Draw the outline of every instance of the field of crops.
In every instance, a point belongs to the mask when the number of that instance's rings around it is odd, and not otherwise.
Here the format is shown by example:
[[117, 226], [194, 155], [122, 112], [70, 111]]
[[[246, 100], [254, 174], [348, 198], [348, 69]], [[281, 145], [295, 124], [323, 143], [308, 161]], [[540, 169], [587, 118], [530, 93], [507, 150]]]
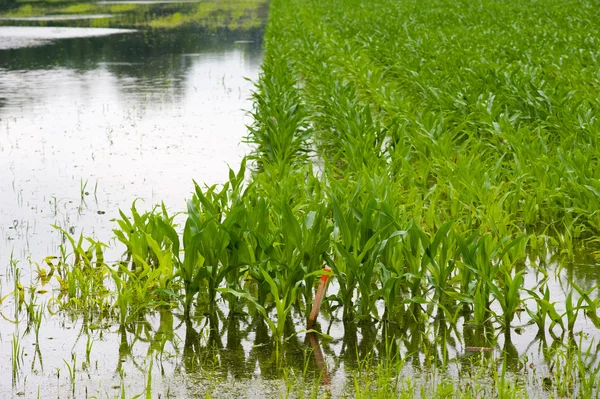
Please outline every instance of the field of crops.
[[[251, 328], [269, 327], [272, 367], [284, 374], [287, 341], [303, 331], [320, 275], [332, 276], [317, 332], [324, 345], [337, 339], [330, 326], [343, 325], [343, 335], [370, 335], [371, 349], [355, 349], [359, 376], [366, 361], [378, 371], [376, 380], [353, 378], [350, 395], [362, 397], [417, 397], [431, 394], [443, 397], [597, 397], [600, 372], [597, 356], [600, 321], [597, 315], [600, 217], [600, 9], [594, 1], [527, 0], [523, 1], [272, 0], [265, 41], [267, 52], [256, 89], [248, 140], [256, 150], [223, 186], [196, 186], [180, 226], [166, 208], [139, 214], [134, 206], [116, 222], [115, 234], [124, 254], [122, 260], [105, 259], [103, 242], [69, 237], [58, 258], [48, 258], [38, 271], [41, 279], [54, 279], [59, 285], [53, 308], [82, 315], [91, 323], [129, 325], [159, 309], [173, 311], [186, 320], [220, 314], [223, 319], [252, 318]], [[28, 295], [16, 288], [22, 299], [14, 302], [36, 320]], [[326, 365], [317, 384], [328, 382]], [[449, 377], [417, 377], [420, 372]], [[330, 353], [333, 370], [339, 361]], [[406, 381], [406, 368], [415, 375]], [[325, 395], [320, 387], [312, 395]]]

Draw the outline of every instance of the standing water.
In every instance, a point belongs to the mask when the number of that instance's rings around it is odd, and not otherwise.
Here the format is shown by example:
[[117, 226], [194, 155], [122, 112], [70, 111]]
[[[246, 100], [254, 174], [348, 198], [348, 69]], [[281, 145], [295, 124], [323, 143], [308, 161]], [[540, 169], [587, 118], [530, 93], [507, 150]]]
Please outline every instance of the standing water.
[[[75, 234], [82, 233], [107, 243], [120, 208], [126, 210], [135, 199], [139, 208], [146, 209], [163, 202], [174, 212], [184, 210], [195, 180], [200, 184], [222, 183], [227, 177], [227, 164], [236, 170], [247, 149], [244, 143], [252, 82], [257, 76], [261, 60], [260, 41], [228, 34], [212, 35], [190, 30], [147, 32], [108, 29], [1, 27], [0, 35], [0, 265], [19, 265], [22, 270], [16, 277], [11, 267], [1, 269], [0, 298], [13, 291], [12, 280], [19, 280], [27, 287], [39, 264], [47, 255], [56, 255], [63, 236], [53, 225]], [[144, 390], [144, 379], [128, 378], [130, 386], [120, 385], [122, 373], [145, 375], [149, 366], [126, 364], [126, 349], [117, 331], [99, 331], [95, 338], [80, 338], [76, 320], [70, 326], [63, 318], [45, 320], [36, 344], [23, 336], [24, 323], [13, 324], [14, 315], [5, 313], [0, 325], [0, 357], [20, 363], [0, 362], [0, 398], [24, 394], [28, 397], [70, 394], [75, 397], [117, 395], [126, 389], [128, 397]], [[6, 298], [2, 306], [3, 312], [12, 312], [11, 298]], [[42, 289], [38, 293], [51, 305], [51, 294]], [[82, 371], [90, 376], [75, 384], [79, 377], [73, 374]], [[173, 389], [167, 383], [163, 387], [165, 393]], [[148, 351], [148, 344], [144, 344], [140, 350]]]

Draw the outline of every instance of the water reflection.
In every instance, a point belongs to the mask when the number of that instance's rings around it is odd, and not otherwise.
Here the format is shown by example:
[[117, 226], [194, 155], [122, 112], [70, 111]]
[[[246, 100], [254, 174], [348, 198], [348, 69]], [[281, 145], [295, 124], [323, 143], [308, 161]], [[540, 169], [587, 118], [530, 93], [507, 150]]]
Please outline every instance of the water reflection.
[[313, 332], [314, 333], [307, 333], [306, 336], [305, 344], [308, 343], [312, 351], [313, 356], [316, 367], [320, 374], [321, 379], [324, 385], [328, 385], [332, 382], [329, 374], [325, 357], [320, 344], [319, 339], [317, 334]]
[[[256, 79], [262, 55], [260, 37], [226, 32], [218, 36], [180, 30], [176, 32], [140, 32], [101, 37], [88, 37], [54, 40], [41, 47], [0, 50], [0, 222], [0, 265], [9, 266], [11, 258], [20, 260], [20, 279], [26, 285], [35, 279], [35, 267], [26, 267], [26, 260], [38, 261], [58, 251], [63, 237], [51, 225], [57, 225], [77, 235], [80, 230], [107, 243], [112, 234], [110, 220], [139, 197], [138, 207], [145, 208], [162, 201], [175, 210], [184, 209], [184, 201], [192, 187], [192, 179], [209, 185], [227, 178], [227, 163], [235, 168], [247, 150], [240, 142], [246, 133], [246, 111], [252, 106], [248, 100], [253, 84], [244, 78]], [[75, 397], [95, 396], [119, 396], [113, 389], [121, 387], [128, 398], [144, 391], [144, 377], [149, 372], [148, 355], [158, 356], [154, 364], [161, 375], [176, 376], [180, 370], [206, 368], [215, 360], [209, 347], [224, 348], [221, 334], [228, 334], [226, 349], [234, 347], [237, 354], [248, 338], [240, 333], [227, 333], [229, 324], [222, 318], [198, 325], [167, 309], [160, 309], [154, 314], [139, 315], [138, 320], [115, 325], [92, 313], [45, 319], [38, 338], [33, 327], [26, 332], [6, 323], [0, 332], [0, 357], [11, 358], [10, 333], [14, 328], [30, 370], [17, 372], [14, 389], [10, 380], [0, 382], [0, 397], [14, 397], [19, 391], [35, 398], [38, 389], [61, 396], [75, 390]], [[181, 396], [193, 397], [182, 390], [182, 377], [166, 382], [156, 376], [157, 392], [182, 391]], [[77, 364], [77, 385], [72, 388], [65, 371], [57, 378], [49, 378], [47, 374], [66, 367], [65, 362]], [[0, 365], [0, 376], [12, 373], [10, 361]], [[248, 361], [248, 368], [230, 368], [239, 375], [253, 371]], [[107, 253], [106, 261], [111, 263], [120, 253]], [[3, 297], [11, 283], [2, 284]], [[239, 319], [242, 329], [250, 330], [243, 320]]]
[[[153, 393], [163, 395], [170, 394], [180, 397], [202, 397], [214, 385], [235, 397], [235, 386], [245, 392], [259, 380], [262, 387], [275, 384], [271, 393], [262, 392], [258, 397], [273, 397], [286, 390], [285, 385], [276, 385], [293, 378], [301, 378], [305, 388], [332, 391], [334, 396], [343, 396], [344, 389], [385, 374], [394, 379], [398, 374], [430, 375], [436, 370], [467, 381], [480, 375], [482, 365], [489, 371], [525, 377], [532, 368], [552, 386], [553, 371], [564, 365], [566, 359], [583, 353], [584, 364], [593, 367], [598, 361], [598, 344], [585, 342], [579, 334], [565, 333], [554, 339], [544, 336], [529, 340], [527, 336], [496, 330], [492, 324], [475, 325], [460, 323], [455, 327], [440, 318], [431, 323], [412, 319], [406, 324], [388, 321], [358, 324], [334, 320], [331, 314], [323, 314], [321, 320], [331, 320], [330, 339], [302, 332], [305, 321], [304, 312], [297, 311], [286, 321], [285, 334], [287, 338], [279, 348], [279, 359], [276, 345], [262, 316], [254, 312], [242, 314], [228, 310], [224, 302], [209, 312], [198, 307], [190, 317], [185, 317], [180, 309], [162, 308], [116, 324], [108, 320], [89, 320], [74, 331], [67, 329], [68, 322], [60, 326], [61, 339], [53, 343], [46, 338], [52, 327], [43, 329], [39, 345], [30, 351], [33, 367], [39, 365], [40, 370], [52, 370], [61, 366], [62, 358], [56, 356], [53, 345], [60, 344], [60, 355], [68, 360], [70, 347], [76, 358], [87, 360], [74, 389], [76, 397], [98, 387], [97, 381], [102, 380], [101, 388], [125, 384], [130, 395], [141, 393], [149, 372], [149, 359], [153, 358]], [[48, 382], [42, 375], [28, 375], [28, 384], [33, 387]], [[23, 333], [23, 346], [33, 339], [33, 331]], [[86, 341], [95, 343], [88, 354]], [[101, 323], [103, 328], [93, 327], [94, 323]], [[323, 331], [322, 326], [316, 325], [316, 330]]]

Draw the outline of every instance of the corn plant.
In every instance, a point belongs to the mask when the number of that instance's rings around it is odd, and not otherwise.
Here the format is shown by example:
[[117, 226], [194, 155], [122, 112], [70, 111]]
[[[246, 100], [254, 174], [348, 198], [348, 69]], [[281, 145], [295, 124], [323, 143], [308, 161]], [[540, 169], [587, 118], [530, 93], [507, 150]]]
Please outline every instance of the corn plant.
[[201, 281], [207, 281], [209, 300], [214, 305], [218, 288], [224, 280], [235, 287], [242, 268], [251, 261], [251, 253], [245, 240], [247, 207], [248, 203], [243, 198], [241, 190], [245, 172], [244, 162], [237, 174], [230, 170], [230, 179], [218, 192], [216, 185], [203, 190], [196, 184], [194, 197], [188, 202], [188, 215], [183, 234], [184, 259], [177, 262], [178, 274], [183, 280], [186, 296], [185, 303], [187, 313], [194, 297], [200, 290]]
[[524, 289], [525, 291], [531, 295], [531, 298], [535, 300], [536, 305], [536, 309], [532, 310], [528, 308], [526, 309], [531, 319], [538, 327], [538, 334], [544, 334], [546, 329], [546, 319], [550, 318], [551, 322], [550, 331], [552, 327], [558, 323], [564, 331], [564, 325], [561, 317], [555, 308], [556, 302], [550, 302], [550, 290], [546, 284], [542, 284], [538, 291], [543, 295], [539, 294], [533, 290]]
[[175, 256], [179, 256], [179, 239], [175, 230], [173, 220], [176, 215], [170, 216], [164, 204], [161, 205], [159, 213], [156, 206], [151, 211], [140, 214], [136, 207], [136, 201], [134, 201], [131, 207], [131, 219], [124, 212], [119, 211], [121, 218], [115, 220], [119, 227], [113, 231], [118, 240], [127, 248], [124, 262], [127, 263], [131, 262], [131, 269], [134, 270], [143, 263], [152, 267], [160, 267], [160, 261], [165, 259], [163, 252], [172, 251]]
[[[333, 216], [340, 238], [335, 247], [338, 254], [338, 261], [329, 260], [329, 264], [337, 278], [340, 285], [339, 300], [344, 307], [344, 320], [349, 320], [354, 316], [353, 300], [354, 292], [358, 284], [361, 294], [370, 293], [375, 274], [378, 239], [384, 230], [372, 230], [371, 219], [375, 210], [374, 202], [368, 203], [362, 211], [362, 215], [356, 216], [353, 209], [342, 209], [337, 199], [332, 198]], [[363, 296], [359, 316], [366, 319], [371, 314], [372, 308], [368, 296]]]

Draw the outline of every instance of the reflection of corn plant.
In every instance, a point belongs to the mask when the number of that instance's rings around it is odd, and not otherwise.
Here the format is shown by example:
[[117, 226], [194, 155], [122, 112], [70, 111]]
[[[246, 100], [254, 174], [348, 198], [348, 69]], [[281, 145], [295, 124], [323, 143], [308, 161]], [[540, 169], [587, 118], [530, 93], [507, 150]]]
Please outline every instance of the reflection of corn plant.
[[69, 378], [71, 385], [72, 394], [74, 394], [75, 390], [76, 382], [76, 369], [77, 365], [76, 360], [76, 354], [74, 351], [72, 354], [72, 364], [71, 364], [64, 359], [63, 360], [63, 361], [67, 367], [68, 371]]
[[150, 360], [150, 362], [147, 373], [147, 377], [145, 393], [145, 398], [148, 399], [152, 399], [152, 375], [153, 363], [154, 359], [151, 355]]
[[23, 362], [23, 348], [21, 348], [18, 335], [13, 334], [12, 339], [12, 350], [11, 354], [12, 366], [12, 375], [13, 387], [16, 383], [17, 377], [20, 369]]

